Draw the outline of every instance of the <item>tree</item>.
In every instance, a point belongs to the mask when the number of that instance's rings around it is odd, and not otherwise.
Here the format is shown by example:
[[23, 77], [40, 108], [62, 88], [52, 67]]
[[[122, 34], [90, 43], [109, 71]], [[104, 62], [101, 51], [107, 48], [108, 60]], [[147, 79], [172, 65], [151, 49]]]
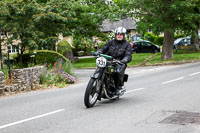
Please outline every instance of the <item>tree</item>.
[[50, 28], [54, 28], [55, 23], [56, 24], [64, 24], [62, 25], [64, 29], [62, 33], [65, 34], [84, 34], [84, 36], [92, 36], [100, 33], [99, 29], [101, 25], [103, 20], [106, 18], [110, 18], [115, 17], [116, 8], [112, 7], [107, 4], [106, 4], [104, 0], [75, 0], [77, 1], [71, 0], [51, 0], [53, 1], [48, 1], [43, 9], [43, 10], [36, 19], [38, 23], [46, 25], [54, 26]]
[[34, 40], [34, 38], [37, 38], [37, 35], [35, 30], [35, 26], [32, 20], [34, 15], [37, 13], [39, 6], [34, 0], [32, 0], [30, 3], [30, 0], [19, 0], [21, 1], [15, 0], [11, 0], [13, 1], [7, 1], [3, 2], [3, 6], [4, 6], [8, 13], [5, 18], [4, 23], [7, 30], [9, 34], [7, 41], [7, 44], [12, 44], [14, 40], [15, 41], [19, 47], [22, 55], [26, 48], [33, 48], [38, 46]]
[[4, 41], [4, 39], [2, 37], [3, 33], [4, 35], [6, 31], [5, 27], [5, 23], [4, 20], [7, 14], [7, 12], [3, 5], [1, 1], [0, 2], [0, 57], [1, 69], [3, 69], [3, 60], [2, 56], [3, 58], [2, 51], [2, 45]]
[[193, 45], [193, 47], [197, 50], [200, 48], [195, 46], [195, 45], [199, 43], [198, 31], [200, 27], [200, 1], [198, 0], [192, 0], [190, 1], [186, 1], [186, 4], [189, 5], [187, 9], [184, 11], [186, 11], [188, 15], [185, 20], [184, 23], [185, 23], [182, 29], [185, 30], [190, 33], [191, 37], [191, 45]]
[[100, 29], [102, 22], [105, 18], [115, 18], [118, 10], [118, 6], [112, 6], [108, 4], [103, 0], [47, 0], [16, 0], [6, 1], [1, 2], [6, 9], [8, 13], [4, 23], [8, 29], [11, 36], [7, 39], [8, 43], [12, 43], [15, 40], [19, 40], [18, 44], [20, 47], [21, 55], [27, 49], [46, 49], [55, 50], [55, 44], [58, 40], [59, 34], [81, 36], [85, 37], [98, 36], [102, 36]]
[[[36, 24], [38, 28], [43, 33], [46, 35], [52, 35], [52, 37], [58, 34], [58, 33], [63, 35], [63, 36], [67, 35], [71, 35], [77, 40], [81, 40], [83, 38], [91, 38], [92, 36], [96, 36], [100, 37], [104, 36], [100, 30], [100, 26], [102, 25], [102, 21], [106, 18], [116, 18], [118, 12], [117, 11], [118, 7], [112, 7], [111, 5], [107, 4], [106, 4], [104, 0], [76, 0], [78, 1], [70, 0], [54, 0], [52, 1], [47, 1], [45, 6], [44, 6], [39, 14], [35, 17]], [[56, 34], [51, 34], [53, 33], [57, 33]], [[41, 40], [39, 43], [41, 44]], [[43, 43], [46, 41], [42, 41]], [[80, 41], [78, 42], [81, 43]], [[39, 45], [42, 46], [44, 45]]]
[[197, 2], [197, 0], [189, 0], [191, 1], [185, 0], [132, 0], [134, 1], [128, 0], [116, 0], [114, 1], [118, 4], [123, 8], [127, 7], [126, 8], [130, 9], [129, 14], [130, 14], [135, 17], [139, 20], [139, 23], [142, 23], [152, 27], [152, 30], [157, 33], [164, 33], [164, 38], [162, 54], [162, 59], [165, 60], [173, 58], [173, 47], [174, 35], [175, 31], [180, 30], [187, 31], [182, 28], [187, 27], [186, 24], [187, 22], [191, 22], [192, 18], [191, 20], [187, 20], [185, 19], [191, 17], [191, 16], [193, 12], [188, 13], [188, 11], [191, 11], [192, 3], [193, 1]]

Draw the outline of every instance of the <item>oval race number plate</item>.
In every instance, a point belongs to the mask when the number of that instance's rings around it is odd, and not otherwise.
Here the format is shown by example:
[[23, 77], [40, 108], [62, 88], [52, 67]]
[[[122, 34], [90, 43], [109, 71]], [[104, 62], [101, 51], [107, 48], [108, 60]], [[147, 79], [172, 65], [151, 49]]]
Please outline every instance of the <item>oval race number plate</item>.
[[105, 67], [106, 65], [106, 59], [104, 57], [100, 57], [96, 59], [96, 65], [99, 67]]

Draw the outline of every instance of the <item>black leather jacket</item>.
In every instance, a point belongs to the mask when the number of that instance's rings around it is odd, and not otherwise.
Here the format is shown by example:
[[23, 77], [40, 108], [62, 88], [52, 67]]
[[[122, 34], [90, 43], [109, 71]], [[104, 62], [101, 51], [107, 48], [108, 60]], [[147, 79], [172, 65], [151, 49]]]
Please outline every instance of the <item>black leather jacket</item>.
[[108, 41], [101, 49], [98, 50], [103, 54], [105, 54], [109, 55], [118, 60], [122, 60], [124, 59], [128, 61], [125, 63], [131, 62], [132, 58], [132, 51], [131, 46], [126, 40], [118, 41], [115, 39], [113, 40]]

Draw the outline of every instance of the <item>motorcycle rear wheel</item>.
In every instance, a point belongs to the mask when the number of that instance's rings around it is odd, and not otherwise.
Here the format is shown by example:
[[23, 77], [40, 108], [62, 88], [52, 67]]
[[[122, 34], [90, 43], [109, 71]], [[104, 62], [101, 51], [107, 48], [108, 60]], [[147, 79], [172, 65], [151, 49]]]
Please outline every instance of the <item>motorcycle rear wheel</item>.
[[90, 79], [90, 80], [87, 86], [85, 93], [84, 99], [84, 103], [87, 108], [93, 107], [95, 104], [98, 98], [100, 90], [100, 85], [101, 87], [100, 82], [100, 80], [98, 79]]

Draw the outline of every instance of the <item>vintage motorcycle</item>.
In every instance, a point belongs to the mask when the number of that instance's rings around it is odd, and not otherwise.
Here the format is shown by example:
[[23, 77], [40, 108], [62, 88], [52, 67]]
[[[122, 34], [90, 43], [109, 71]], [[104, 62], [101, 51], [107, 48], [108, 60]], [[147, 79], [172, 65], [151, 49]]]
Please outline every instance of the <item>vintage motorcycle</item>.
[[[94, 106], [97, 100], [100, 100], [101, 102], [101, 98], [108, 99], [117, 99], [125, 93], [125, 89], [122, 89], [120, 93], [121, 94], [116, 95], [115, 93], [116, 83], [115, 84], [116, 80], [114, 78], [116, 73], [115, 66], [118, 65], [123, 64], [118, 60], [117, 60], [110, 56], [104, 54], [100, 54], [95, 57], [97, 57], [96, 62], [97, 67], [94, 73], [91, 77], [91, 79], [90, 79], [85, 92], [84, 101], [86, 107], [89, 108]], [[128, 76], [126, 73], [124, 76], [123, 82], [127, 82], [128, 78]]]

